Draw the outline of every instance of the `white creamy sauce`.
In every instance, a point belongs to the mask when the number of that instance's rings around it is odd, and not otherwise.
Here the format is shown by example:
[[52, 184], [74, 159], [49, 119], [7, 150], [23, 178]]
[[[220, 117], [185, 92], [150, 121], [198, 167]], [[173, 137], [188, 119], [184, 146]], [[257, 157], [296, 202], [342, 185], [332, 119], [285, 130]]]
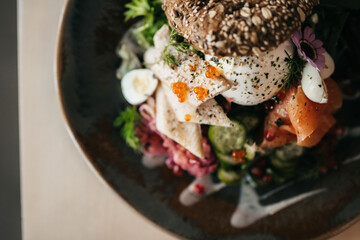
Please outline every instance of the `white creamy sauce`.
[[[196, 203], [202, 199], [204, 197], [216, 192], [220, 190], [226, 186], [224, 183], [214, 183], [212, 180], [210, 175], [206, 175], [206, 176], [199, 177], [194, 180], [188, 187], [184, 189], [180, 195], [179, 199], [180, 203], [184, 205], [185, 206], [190, 206]], [[196, 191], [196, 184], [199, 184], [204, 187], [204, 192], [201, 194]]]
[[345, 165], [350, 163], [355, 162], [360, 160], [360, 153], [343, 161], [344, 166]]
[[360, 127], [355, 127], [353, 128], [347, 128], [345, 131], [344, 135], [342, 136], [343, 138], [346, 137], [360, 137]]
[[151, 169], [162, 166], [165, 162], [165, 160], [169, 157], [165, 155], [155, 156], [147, 155], [143, 155], [142, 160], [143, 165], [146, 167]]
[[[252, 186], [244, 180], [241, 185], [241, 190], [239, 203], [231, 218], [230, 222], [233, 227], [239, 228], [243, 228], [248, 226], [260, 219], [273, 214], [287, 207], [307, 198], [322, 192], [327, 190], [325, 189], [320, 189], [304, 193], [281, 201], [276, 203], [264, 206], [260, 204], [259, 200], [267, 198], [286, 188], [291, 186], [294, 182], [291, 182], [275, 189], [260, 197], [259, 197]], [[223, 183], [214, 183], [212, 180], [210, 174], [205, 176], [196, 178], [189, 186], [182, 191], [179, 198], [180, 203], [186, 206], [190, 206], [200, 201], [204, 197], [216, 192], [227, 186]], [[199, 193], [196, 189], [197, 184], [203, 186], [203, 192]]]
[[289, 182], [270, 191], [266, 193], [259, 197], [260, 200], [262, 200], [266, 199], [279, 192], [293, 185], [295, 183], [292, 181], [290, 182]]
[[231, 221], [231, 226], [238, 228], [243, 228], [248, 226], [260, 219], [265, 217], [269, 215], [272, 215], [281, 210], [304, 199], [324, 191], [327, 189], [320, 189], [301, 194], [294, 197], [283, 200], [277, 203], [272, 204], [263, 206], [259, 203], [259, 197], [255, 191], [254, 188], [244, 181], [241, 185], [241, 191], [239, 203], [235, 211], [232, 216]]

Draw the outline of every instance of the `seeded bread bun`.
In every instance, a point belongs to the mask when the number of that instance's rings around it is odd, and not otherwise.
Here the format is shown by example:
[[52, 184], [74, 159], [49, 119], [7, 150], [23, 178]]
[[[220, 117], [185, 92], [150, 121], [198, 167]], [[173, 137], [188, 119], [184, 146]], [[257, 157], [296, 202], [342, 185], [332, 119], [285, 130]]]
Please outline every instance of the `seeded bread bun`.
[[300, 28], [302, 23], [311, 12], [313, 7], [320, 2], [317, 0], [209, 0], [163, 0], [163, 7], [170, 25], [192, 45], [199, 50], [209, 55], [221, 57], [230, 56], [234, 57], [241, 56], [255, 55], [259, 56], [263, 52], [272, 50], [290, 37], [292, 33]]

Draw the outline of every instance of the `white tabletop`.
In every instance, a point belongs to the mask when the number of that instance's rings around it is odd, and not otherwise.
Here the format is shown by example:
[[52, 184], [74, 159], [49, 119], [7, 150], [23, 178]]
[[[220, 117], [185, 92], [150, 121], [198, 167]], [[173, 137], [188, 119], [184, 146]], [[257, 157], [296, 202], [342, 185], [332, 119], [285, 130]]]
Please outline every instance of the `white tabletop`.
[[[18, 6], [19, 26], [19, 75], [20, 119], [22, 222], [24, 240], [68, 240], [129, 239], [170, 240], [175, 238], [151, 223], [132, 209], [111, 189], [99, 180], [83, 159], [81, 154], [76, 148], [67, 132], [60, 110], [54, 85], [55, 77], [54, 69], [58, 23], [66, 0], [19, 0]], [[359, 239], [360, 233], [360, 223], [353, 227], [332, 240], [349, 239]]]

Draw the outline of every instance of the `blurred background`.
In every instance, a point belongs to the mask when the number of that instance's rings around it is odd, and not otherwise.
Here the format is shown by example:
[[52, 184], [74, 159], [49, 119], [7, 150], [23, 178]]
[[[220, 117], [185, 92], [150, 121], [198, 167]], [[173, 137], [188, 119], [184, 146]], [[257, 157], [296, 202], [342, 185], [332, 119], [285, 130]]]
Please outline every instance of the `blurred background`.
[[9, 240], [13, 240], [21, 239], [20, 192], [19, 166], [18, 111], [17, 66], [17, 22], [16, 7], [17, 5], [15, 0], [0, 0], [0, 28], [1, 32], [0, 41], [0, 239]]

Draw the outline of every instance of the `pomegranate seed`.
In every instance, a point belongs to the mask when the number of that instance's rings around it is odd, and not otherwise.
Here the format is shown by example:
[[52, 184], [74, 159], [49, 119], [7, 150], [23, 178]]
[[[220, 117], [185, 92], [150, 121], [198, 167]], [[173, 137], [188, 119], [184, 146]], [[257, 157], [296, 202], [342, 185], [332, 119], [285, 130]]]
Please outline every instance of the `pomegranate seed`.
[[180, 167], [178, 166], [174, 166], [173, 169], [174, 174], [177, 176], [182, 176], [183, 173]]
[[323, 166], [321, 166], [320, 165], [319, 170], [321, 173], [326, 173], [328, 171], [327, 167]]
[[341, 125], [337, 125], [334, 130], [335, 134], [339, 136], [343, 135], [345, 131], [345, 128]]
[[262, 180], [265, 182], [269, 182], [272, 181], [272, 177], [273, 178], [271, 174], [267, 173], [263, 176]]
[[267, 130], [265, 133], [265, 139], [268, 141], [273, 141], [275, 137], [275, 133], [271, 132], [273, 131]]
[[252, 175], [254, 175], [256, 177], [260, 177], [262, 174], [262, 170], [258, 167], [253, 167], [251, 170]]
[[199, 183], [198, 183], [194, 185], [194, 191], [199, 194], [204, 194], [205, 192], [205, 186]]

